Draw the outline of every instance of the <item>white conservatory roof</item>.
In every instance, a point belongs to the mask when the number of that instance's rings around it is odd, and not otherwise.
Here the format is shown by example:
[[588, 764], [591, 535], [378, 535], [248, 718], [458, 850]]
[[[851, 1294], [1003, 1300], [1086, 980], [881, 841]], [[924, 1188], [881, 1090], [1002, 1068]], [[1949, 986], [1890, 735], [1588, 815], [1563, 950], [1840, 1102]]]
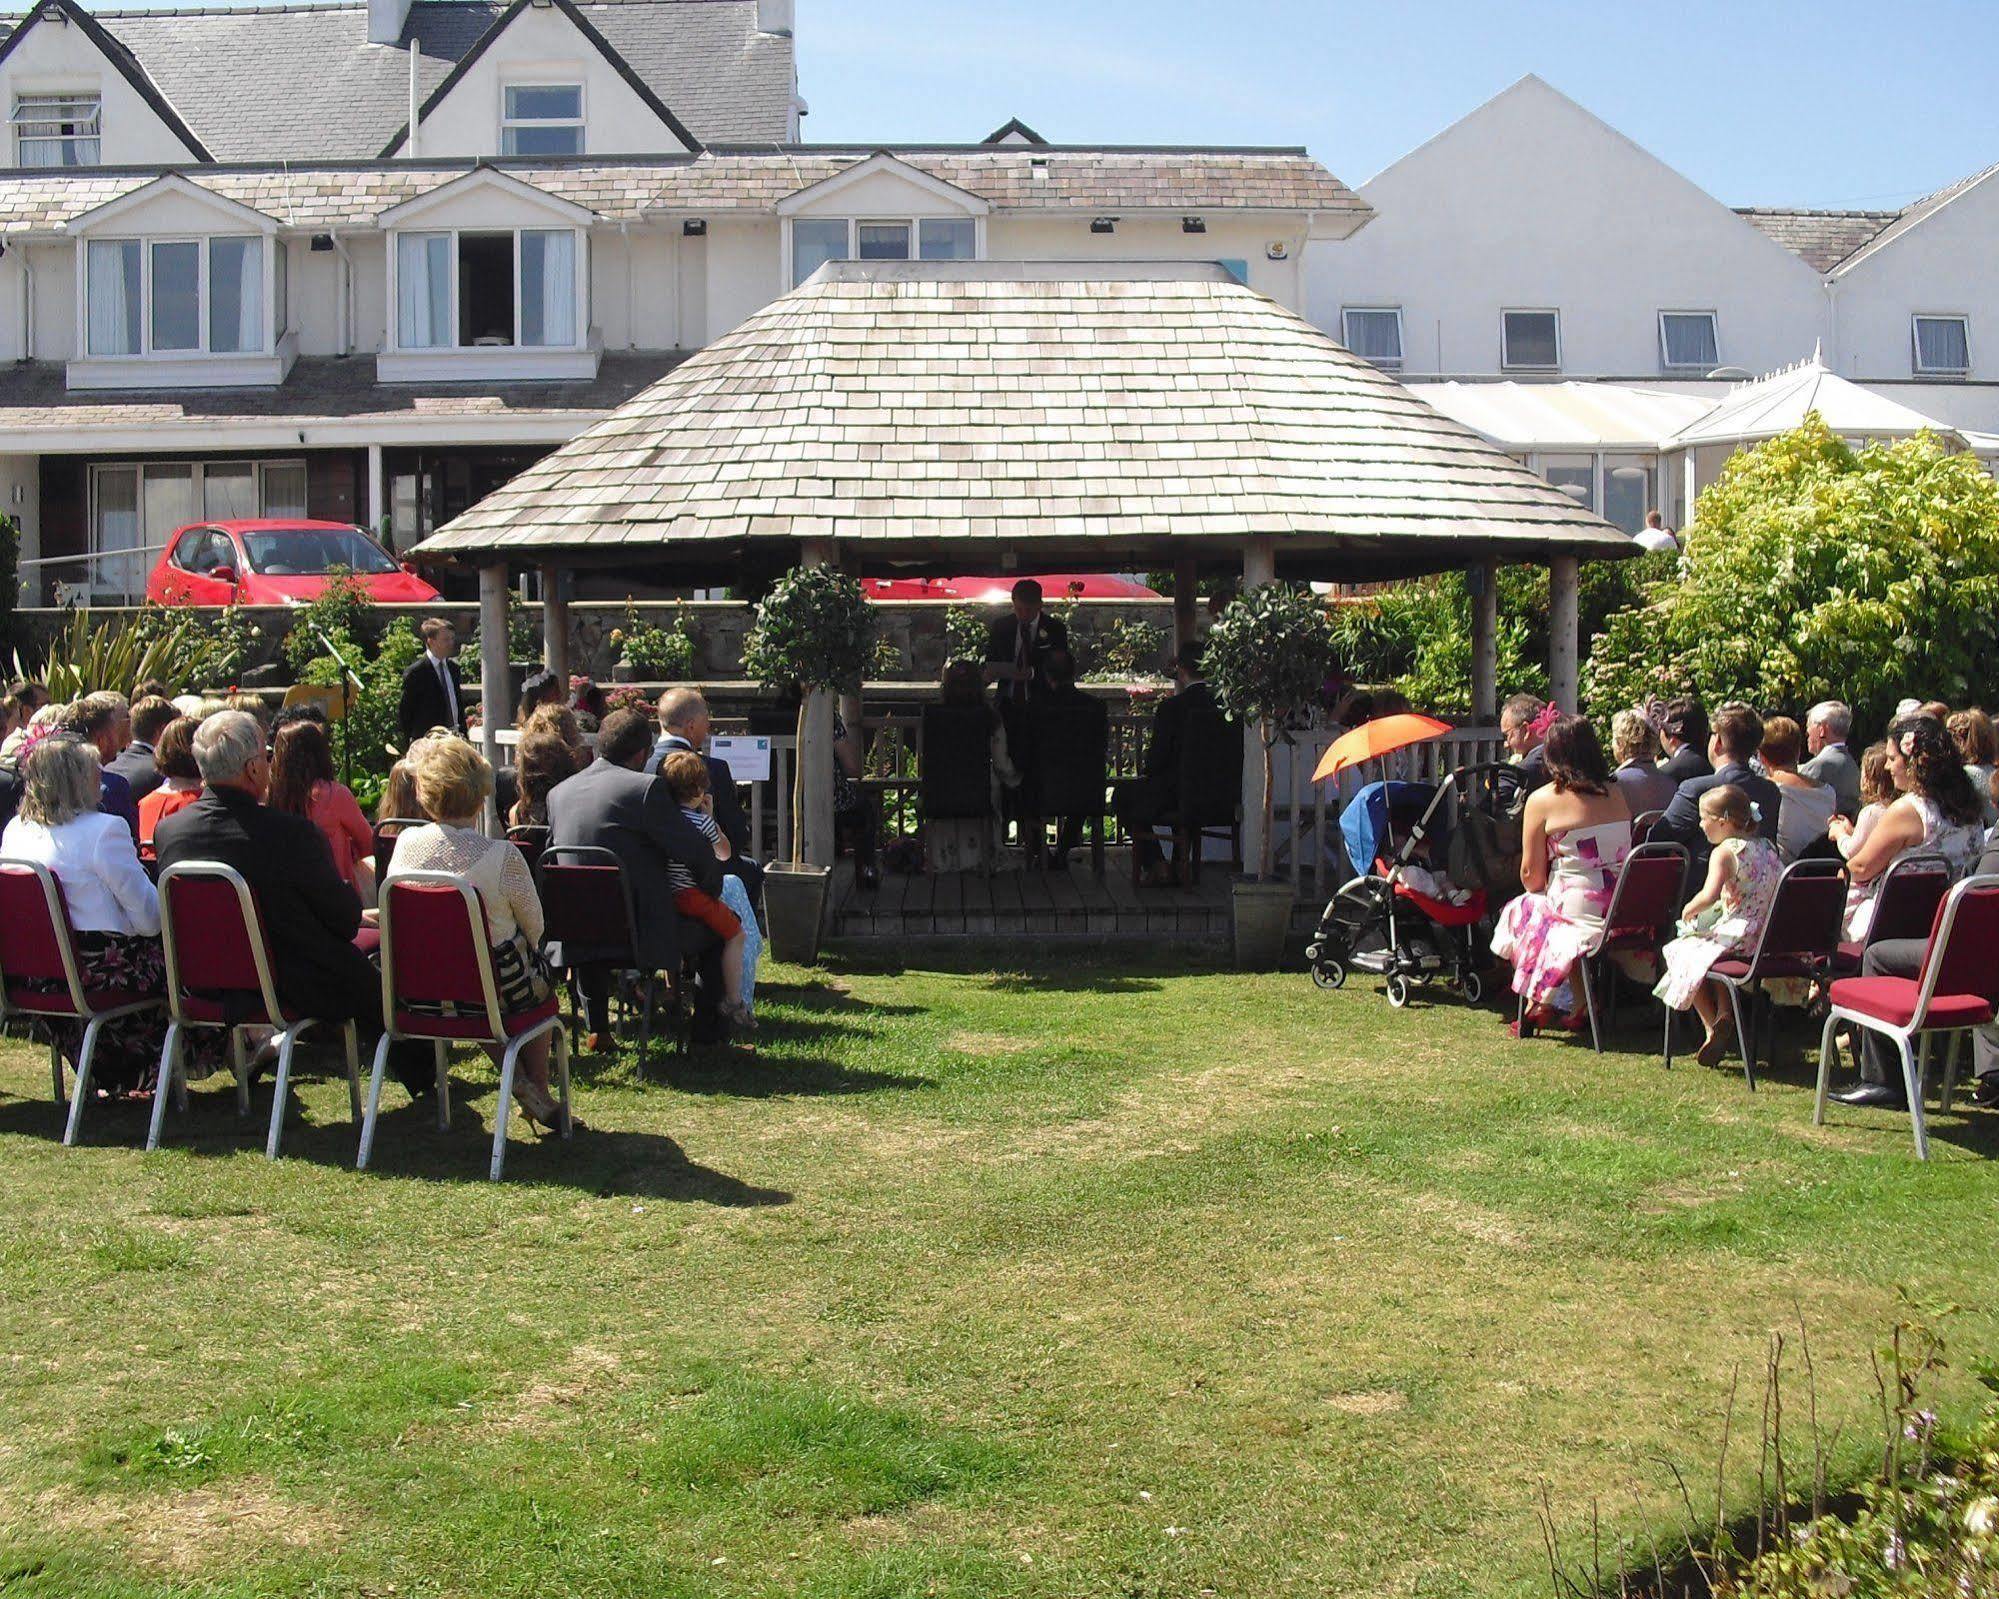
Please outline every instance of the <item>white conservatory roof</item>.
[[1955, 430], [1911, 408], [1836, 375], [1815, 358], [1740, 386], [1702, 417], [1684, 427], [1668, 441], [1673, 448], [1737, 443], [1771, 438], [1799, 427], [1810, 412], [1817, 412], [1830, 430], [1843, 436], [1874, 438], [1908, 436], [1925, 430], [1956, 438]]
[[1627, 448], [1651, 451], [1714, 408], [1710, 398], [1603, 383], [1572, 381], [1543, 383], [1450, 381], [1416, 384], [1416, 393], [1436, 409], [1507, 448], [1518, 450], [1587, 450]]

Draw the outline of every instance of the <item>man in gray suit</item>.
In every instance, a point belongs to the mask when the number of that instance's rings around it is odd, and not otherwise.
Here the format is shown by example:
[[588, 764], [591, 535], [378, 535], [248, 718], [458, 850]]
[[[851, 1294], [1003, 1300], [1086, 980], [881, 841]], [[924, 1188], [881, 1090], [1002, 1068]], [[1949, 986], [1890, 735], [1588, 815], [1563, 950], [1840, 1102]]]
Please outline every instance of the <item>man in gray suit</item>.
[[1806, 738], [1811, 757], [1800, 766], [1799, 772], [1811, 781], [1834, 788], [1837, 814], [1855, 819], [1860, 811], [1860, 766], [1847, 748], [1853, 717], [1852, 709], [1842, 701], [1830, 700], [1815, 704], [1807, 714]]
[[[623, 710], [607, 717], [600, 728], [594, 763], [549, 791], [550, 855], [563, 845], [598, 846], [616, 853], [629, 884], [637, 927], [637, 963], [642, 970], [676, 972], [684, 955], [700, 960], [700, 982], [695, 994], [694, 1037], [707, 1042], [722, 1036], [717, 1010], [722, 990], [719, 942], [699, 924], [678, 916], [668, 875], [669, 860], [683, 865], [704, 892], [720, 895], [723, 871], [711, 845], [685, 818], [664, 782], [642, 771], [652, 745], [651, 728], [642, 714]], [[572, 969], [583, 998], [589, 1049], [602, 1049], [610, 1034], [609, 998], [612, 972], [625, 957], [622, 939], [602, 944], [557, 944], [550, 949], [551, 963]]]

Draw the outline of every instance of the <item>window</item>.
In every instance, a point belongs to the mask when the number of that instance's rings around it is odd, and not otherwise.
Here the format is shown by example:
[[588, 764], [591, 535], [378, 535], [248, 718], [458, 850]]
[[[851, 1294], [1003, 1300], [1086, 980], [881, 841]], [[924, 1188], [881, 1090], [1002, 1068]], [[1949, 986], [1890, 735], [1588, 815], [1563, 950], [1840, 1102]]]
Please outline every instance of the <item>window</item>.
[[1662, 361], [1665, 368], [1710, 371], [1720, 365], [1715, 312], [1661, 311], [1659, 319]]
[[454, 341], [450, 309], [452, 236], [448, 234], [404, 234], [397, 235], [397, 343], [407, 349], [449, 347]]
[[1343, 341], [1353, 354], [1384, 368], [1400, 369], [1403, 359], [1402, 316], [1399, 308], [1345, 308], [1343, 312]]
[[398, 233], [395, 251], [396, 346], [404, 351], [522, 346], [573, 349], [580, 343], [578, 293], [579, 247], [574, 229], [526, 229], [516, 232]]
[[1652, 503], [1652, 471], [1649, 458], [1642, 459], [1607, 457], [1605, 461], [1603, 517], [1625, 532], [1636, 535], [1643, 528], [1646, 514]]
[[1524, 370], [1559, 370], [1560, 362], [1558, 312], [1551, 310], [1509, 310], [1502, 313], [1502, 366], [1509, 369]]
[[91, 240], [85, 249], [85, 350], [91, 357], [259, 353], [268, 347], [264, 306], [264, 239], [257, 237], [222, 236], [206, 240]]
[[16, 164], [23, 167], [97, 166], [101, 156], [101, 98], [93, 94], [17, 95], [12, 116], [16, 145]]
[[793, 249], [793, 288], [802, 283], [827, 262], [850, 259], [849, 224], [845, 219], [799, 219], [792, 223]]
[[906, 260], [910, 258], [911, 225], [906, 221], [863, 221], [856, 224], [857, 258], [863, 260]]
[[798, 218], [791, 222], [792, 287], [800, 285], [828, 261], [863, 260], [973, 260], [979, 257], [979, 240], [977, 220], [966, 217], [935, 217], [854, 220], [843, 218]]
[[1596, 458], [1592, 455], [1546, 455], [1541, 458], [1541, 471], [1547, 481], [1575, 500], [1577, 504], [1593, 512], [1597, 510], [1595, 487], [1595, 472]]
[[508, 156], [547, 156], [580, 155], [585, 152], [581, 85], [509, 85], [504, 88], [500, 152]]
[[929, 218], [919, 222], [921, 260], [971, 260], [976, 258], [977, 224], [972, 218]]
[[[136, 596], [142, 593], [153, 557], [176, 528], [204, 519], [304, 517], [306, 469], [303, 459], [267, 461], [156, 462], [94, 466], [90, 475], [91, 551], [110, 558], [91, 561], [92, 587], [98, 594]], [[174, 547], [174, 561], [185, 570], [199, 573], [238, 563], [237, 552], [226, 536], [210, 528], [196, 528], [183, 535]]]
[[1914, 369], [1917, 375], [1960, 376], [1970, 372], [1968, 319], [1961, 315], [1918, 315], [1913, 318]]
[[575, 245], [573, 232], [566, 231], [525, 231], [520, 234], [521, 290], [520, 342], [525, 345], [566, 347], [575, 344]]

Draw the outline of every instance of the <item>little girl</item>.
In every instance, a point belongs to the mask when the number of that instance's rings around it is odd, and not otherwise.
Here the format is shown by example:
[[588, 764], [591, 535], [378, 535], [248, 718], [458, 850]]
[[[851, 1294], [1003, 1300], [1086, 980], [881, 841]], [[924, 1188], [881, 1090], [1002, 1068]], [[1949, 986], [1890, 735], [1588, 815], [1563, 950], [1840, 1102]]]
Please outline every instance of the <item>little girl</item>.
[[1887, 747], [1884, 741], [1869, 747], [1863, 754], [1860, 765], [1860, 795], [1862, 806], [1859, 815], [1849, 825], [1836, 818], [1830, 831], [1843, 858], [1850, 858], [1858, 852], [1881, 817], [1899, 795], [1887, 769]]
[[[738, 1034], [753, 1034], [756, 1029], [752, 1008], [756, 968], [762, 948], [758, 925], [741, 879], [732, 874], [723, 877], [723, 894], [717, 899], [698, 888], [690, 871], [676, 861], [668, 861], [668, 876], [677, 910], [707, 926], [723, 940], [723, 966], [726, 997], [719, 1010]], [[709, 841], [720, 861], [731, 859], [731, 847], [713, 819], [713, 800], [706, 763], [690, 750], [677, 750], [666, 757], [659, 773], [688, 822]]]
[[1664, 972], [1653, 992], [1674, 1010], [1696, 1009], [1705, 1027], [1705, 1037], [1696, 1057], [1705, 1066], [1719, 1063], [1733, 1029], [1719, 985], [1706, 975], [1717, 960], [1753, 951], [1768, 917], [1783, 868], [1775, 846], [1760, 836], [1755, 808], [1742, 789], [1729, 783], [1707, 791], [1699, 801], [1699, 825], [1713, 848], [1706, 885], [1684, 908], [1676, 937], [1666, 944], [1662, 953]]

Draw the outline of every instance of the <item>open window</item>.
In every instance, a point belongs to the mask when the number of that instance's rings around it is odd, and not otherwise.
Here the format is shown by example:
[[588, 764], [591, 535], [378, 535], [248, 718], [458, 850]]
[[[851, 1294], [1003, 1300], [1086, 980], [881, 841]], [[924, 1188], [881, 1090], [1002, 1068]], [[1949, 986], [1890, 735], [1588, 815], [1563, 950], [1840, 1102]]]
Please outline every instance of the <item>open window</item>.
[[1561, 365], [1558, 311], [1550, 309], [1507, 310], [1502, 313], [1502, 367], [1508, 370], [1537, 371], [1558, 371]]
[[1916, 375], [1959, 377], [1968, 375], [1971, 368], [1967, 317], [1963, 315], [1918, 314], [1912, 319], [1913, 369]]
[[97, 93], [16, 95], [11, 118], [14, 131], [16, 165], [26, 168], [97, 166], [101, 161], [102, 101]]
[[579, 343], [577, 236], [574, 229], [523, 229], [503, 231], [407, 232], [396, 235], [396, 344], [404, 351], [464, 350], [512, 347], [574, 349]]
[[1716, 314], [1712, 311], [1661, 311], [1659, 317], [1660, 340], [1662, 364], [1667, 370], [1709, 372], [1720, 366]]

